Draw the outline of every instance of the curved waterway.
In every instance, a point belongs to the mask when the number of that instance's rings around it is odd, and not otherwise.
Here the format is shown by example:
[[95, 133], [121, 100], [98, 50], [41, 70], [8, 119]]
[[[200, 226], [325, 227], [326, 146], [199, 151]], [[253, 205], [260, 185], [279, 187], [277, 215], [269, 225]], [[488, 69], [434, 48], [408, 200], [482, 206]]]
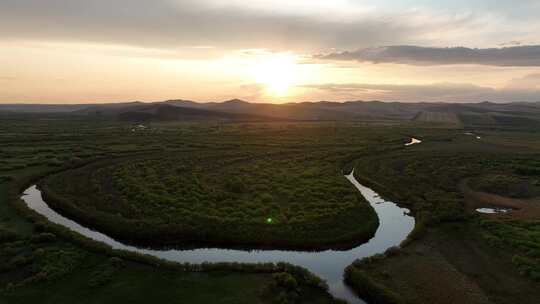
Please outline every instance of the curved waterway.
[[354, 294], [343, 282], [343, 269], [355, 260], [381, 253], [393, 246], [398, 246], [413, 229], [415, 222], [413, 217], [408, 215], [409, 210], [398, 206], [394, 203], [383, 199], [371, 189], [362, 185], [356, 180], [351, 171], [350, 175], [345, 176], [360, 192], [375, 210], [379, 218], [379, 226], [374, 237], [365, 243], [349, 250], [328, 250], [317, 252], [277, 250], [246, 250], [211, 248], [202, 248], [190, 250], [165, 249], [161, 250], [150, 249], [124, 244], [104, 234], [83, 226], [72, 220], [61, 215], [50, 208], [43, 199], [41, 193], [34, 184], [23, 193], [21, 198], [29, 207], [47, 218], [52, 222], [64, 226], [89, 238], [109, 245], [115, 249], [125, 250], [154, 256], [168, 261], [197, 263], [208, 262], [234, 262], [251, 263], [274, 262], [286, 262], [304, 267], [325, 280], [329, 286], [329, 292], [336, 297], [344, 299], [352, 303], [365, 303]]

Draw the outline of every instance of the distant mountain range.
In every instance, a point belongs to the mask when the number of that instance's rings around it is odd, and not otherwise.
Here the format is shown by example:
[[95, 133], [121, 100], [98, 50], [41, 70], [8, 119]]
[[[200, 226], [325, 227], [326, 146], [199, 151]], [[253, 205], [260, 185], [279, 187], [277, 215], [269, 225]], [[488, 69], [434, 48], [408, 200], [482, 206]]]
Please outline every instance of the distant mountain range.
[[540, 103], [508, 103], [502, 104], [489, 102], [460, 104], [456, 103], [405, 103], [372, 101], [328, 102], [324, 101], [318, 102], [289, 103], [285, 104], [252, 103], [236, 99], [223, 102], [202, 103], [186, 100], [172, 100], [148, 103], [138, 102], [102, 104], [65, 104], [61, 105], [41, 104], [6, 104], [0, 105], [0, 111], [6, 115], [10, 113], [58, 113], [89, 117], [108, 117], [132, 122], [150, 121], [187, 120], [260, 121], [278, 120], [299, 121], [331, 121], [338, 120], [343, 121], [366, 120], [390, 120], [436, 122], [453, 124], [510, 125], [540, 125]]

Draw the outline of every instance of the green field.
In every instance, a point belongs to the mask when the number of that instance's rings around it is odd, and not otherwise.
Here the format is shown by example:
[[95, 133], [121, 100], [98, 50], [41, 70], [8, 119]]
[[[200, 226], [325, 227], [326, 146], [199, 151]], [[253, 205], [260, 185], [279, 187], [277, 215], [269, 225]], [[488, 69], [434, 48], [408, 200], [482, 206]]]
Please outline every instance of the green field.
[[188, 242], [209, 242], [228, 245], [254, 245], [321, 248], [325, 246], [354, 244], [366, 240], [372, 236], [377, 226], [377, 217], [371, 208], [343, 176], [339, 151], [322, 153], [308, 148], [284, 150], [273, 148], [264, 148], [245, 150], [215, 145], [215, 150], [165, 151], [148, 155], [98, 163], [54, 176], [44, 182], [42, 187], [49, 201], [58, 208], [70, 213], [88, 223], [92, 223], [118, 237], [132, 241], [177, 244]]
[[[24, 188], [37, 181], [49, 197], [51, 205], [61, 212], [89, 225], [129, 241], [147, 243], [159, 236], [159, 243], [173, 244], [179, 240], [207, 244], [313, 248], [346, 247], [363, 242], [373, 234], [377, 221], [372, 210], [342, 175], [353, 167], [358, 180], [390, 199], [410, 208], [417, 221], [415, 230], [401, 248], [379, 257], [356, 263], [348, 269], [348, 282], [366, 298], [390, 301], [396, 297], [404, 303], [450, 303], [446, 299], [454, 298], [473, 303], [511, 303], [516, 298], [522, 303], [534, 303], [538, 296], [537, 288], [539, 257], [538, 217], [531, 212], [527, 218], [511, 214], [503, 216], [476, 215], [465, 190], [527, 200], [533, 213], [538, 192], [540, 134], [533, 130], [497, 128], [480, 129], [482, 140], [464, 134], [464, 130], [454, 125], [437, 125], [424, 123], [344, 122], [283, 122], [233, 123], [211, 122], [155, 122], [140, 128], [133, 124], [104, 119], [100, 120], [40, 116], [0, 120], [0, 213], [0, 303], [29, 303], [39, 301], [47, 303], [109, 303], [121, 301], [140, 303], [157, 300], [185, 303], [329, 303], [334, 301], [328, 293], [289, 268], [222, 266], [195, 271], [193, 266], [184, 268], [112, 251], [48, 223], [23, 207], [18, 197]], [[411, 136], [422, 139], [422, 144], [404, 148]], [[456, 296], [464, 288], [471, 292]], [[437, 278], [442, 284], [428, 284]]]
[[[351, 285], [356, 285], [359, 292], [375, 300], [404, 303], [509, 303], [535, 303], [539, 296], [537, 287], [540, 271], [539, 196], [538, 189], [540, 145], [536, 144], [540, 135], [536, 132], [515, 132], [510, 142], [505, 132], [486, 131], [481, 141], [459, 133], [439, 135], [409, 149], [398, 150], [357, 160], [355, 176], [390, 198], [407, 205], [413, 212], [417, 220], [416, 227], [403, 248], [379, 257], [359, 261], [349, 268], [347, 277]], [[471, 188], [489, 198], [495, 194], [499, 199], [484, 202], [488, 207], [507, 202], [516, 210], [507, 214], [495, 215], [480, 215], [473, 210], [480, 205], [467, 195]], [[435, 279], [440, 284], [430, 284]]]

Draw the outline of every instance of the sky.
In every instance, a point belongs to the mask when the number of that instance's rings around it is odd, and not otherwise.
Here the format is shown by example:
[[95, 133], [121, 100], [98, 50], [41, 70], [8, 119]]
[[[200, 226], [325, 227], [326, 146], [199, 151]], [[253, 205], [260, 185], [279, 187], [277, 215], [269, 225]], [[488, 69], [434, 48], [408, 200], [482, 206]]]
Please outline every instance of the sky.
[[201, 101], [222, 101], [235, 98], [256, 102], [350, 101], [355, 100], [458, 102], [492, 102], [540, 101], [540, 0], [499, 1], [495, 0], [413, 1], [371, 0], [44, 0], [0, 0], [0, 103], [92, 103], [178, 99]]

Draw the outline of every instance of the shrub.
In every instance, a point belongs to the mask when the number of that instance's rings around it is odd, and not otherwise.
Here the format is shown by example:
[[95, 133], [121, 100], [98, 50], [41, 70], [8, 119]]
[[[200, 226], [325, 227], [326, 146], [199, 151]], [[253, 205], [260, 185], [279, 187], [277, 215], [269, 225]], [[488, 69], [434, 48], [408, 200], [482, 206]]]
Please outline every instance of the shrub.
[[276, 273], [272, 275], [273, 279], [275, 283], [278, 287], [282, 287], [288, 290], [296, 290], [298, 286], [298, 283], [294, 277], [288, 273], [284, 272], [279, 272], [281, 273]]
[[114, 275], [114, 269], [109, 269], [105, 268], [107, 269], [103, 269], [95, 271], [91, 274], [91, 278], [89, 279], [88, 284], [91, 287], [96, 287], [103, 286], [111, 282]]
[[19, 239], [19, 236], [15, 233], [9, 230], [5, 230], [0, 228], [0, 243], [10, 242], [15, 241]]
[[8, 182], [14, 179], [13, 178], [11, 175], [0, 175], [0, 183], [4, 182]]
[[42, 233], [32, 235], [31, 239], [29, 240], [33, 243], [48, 243], [56, 241], [56, 235], [52, 233], [44, 232]]
[[111, 257], [109, 260], [109, 261], [113, 267], [118, 268], [124, 268], [126, 265], [125, 261], [122, 259], [118, 257]]
[[367, 274], [353, 266], [348, 266], [345, 270], [345, 281], [352, 289], [370, 303], [387, 304], [399, 304], [403, 303], [398, 295], [384, 286], [376, 282], [367, 275]]

